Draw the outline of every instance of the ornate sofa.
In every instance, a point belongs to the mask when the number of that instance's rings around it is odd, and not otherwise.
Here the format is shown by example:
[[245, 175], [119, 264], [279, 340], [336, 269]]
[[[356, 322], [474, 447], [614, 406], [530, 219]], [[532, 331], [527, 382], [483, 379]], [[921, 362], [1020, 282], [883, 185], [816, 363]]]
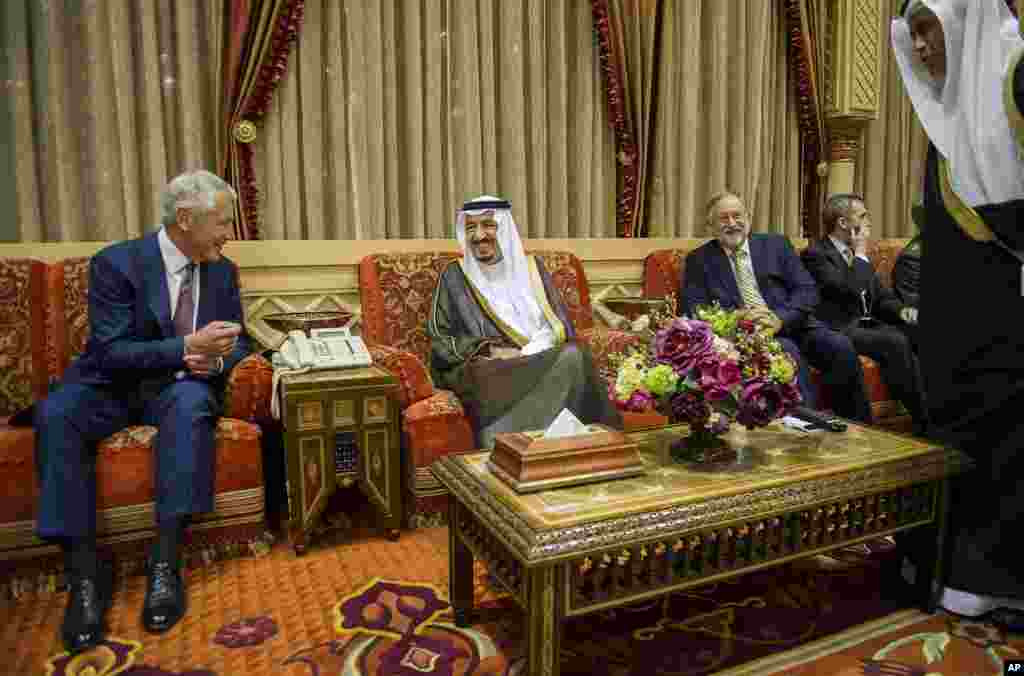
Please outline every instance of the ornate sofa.
[[[682, 266], [690, 249], [662, 249], [651, 253], [645, 258], [643, 268], [643, 295], [649, 298], [661, 298], [670, 293], [678, 293], [679, 282]], [[862, 355], [861, 360], [864, 372], [866, 386], [876, 423], [890, 428], [908, 431], [912, 428], [911, 420], [900, 403], [892, 398], [882, 378], [878, 363]], [[909, 240], [890, 239], [871, 241], [868, 255], [885, 286], [891, 288], [891, 274], [897, 256]], [[823, 408], [830, 408], [829, 388], [821, 386], [820, 374], [812, 369], [812, 376], [819, 385], [820, 403]], [[806, 240], [795, 240], [794, 245], [799, 251], [806, 247]]]
[[[471, 426], [460, 402], [450, 391], [435, 388], [428, 369], [430, 347], [425, 328], [435, 288], [443, 268], [460, 254], [452, 251], [426, 253], [369, 255], [361, 260], [359, 270], [362, 317], [362, 335], [375, 361], [395, 374], [401, 382], [402, 429], [408, 479], [406, 509], [411, 527], [443, 522], [446, 506], [446, 492], [429, 470], [432, 462], [445, 454], [471, 451], [475, 445]], [[636, 339], [630, 334], [595, 327], [587, 282], [581, 263], [571, 252], [536, 251], [561, 291], [580, 339], [589, 345], [600, 368], [607, 354], [624, 349]]]
[[[87, 300], [89, 257], [66, 259], [51, 263], [29, 258], [0, 258], [0, 585], [31, 560], [57, 552], [57, 548], [36, 538], [33, 531], [38, 489], [34, 460], [34, 431], [29, 427], [11, 427], [9, 417], [46, 396], [50, 385], [59, 379], [73, 358], [83, 350], [88, 333]], [[238, 364], [229, 378], [225, 415], [218, 424], [215, 474], [216, 510], [197, 519], [190, 528], [190, 551], [206, 558], [229, 550], [259, 546], [265, 530], [264, 484], [259, 421], [268, 419], [272, 368], [262, 356], [251, 355]], [[99, 444], [96, 470], [100, 544], [138, 550], [130, 544], [153, 536], [153, 459], [151, 445], [157, 428], [135, 425], [113, 435]]]

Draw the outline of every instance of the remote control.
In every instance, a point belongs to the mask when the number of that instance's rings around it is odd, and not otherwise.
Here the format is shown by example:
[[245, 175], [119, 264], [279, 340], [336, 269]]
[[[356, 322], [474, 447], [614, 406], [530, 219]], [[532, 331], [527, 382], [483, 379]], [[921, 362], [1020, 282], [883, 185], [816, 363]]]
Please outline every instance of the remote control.
[[847, 424], [837, 417], [829, 415], [823, 412], [814, 410], [806, 407], [799, 406], [794, 408], [790, 415], [805, 421], [811, 423], [818, 428], [826, 429], [833, 432], [842, 432], [847, 430]]

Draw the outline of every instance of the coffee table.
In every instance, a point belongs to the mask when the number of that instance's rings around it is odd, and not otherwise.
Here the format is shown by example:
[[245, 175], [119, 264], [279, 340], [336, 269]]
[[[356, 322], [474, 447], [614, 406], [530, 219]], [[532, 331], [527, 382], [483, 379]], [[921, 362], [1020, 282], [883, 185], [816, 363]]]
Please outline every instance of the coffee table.
[[525, 612], [529, 675], [557, 676], [561, 623], [566, 618], [628, 604], [914, 528], [925, 528], [934, 566], [917, 574], [921, 606], [931, 613], [936, 603], [943, 558], [949, 478], [971, 465], [961, 452], [907, 436], [850, 423], [846, 433], [794, 431], [777, 422], [758, 430], [733, 429], [726, 437], [735, 452], [732, 458], [712, 466], [673, 463], [668, 446], [687, 432], [685, 425], [631, 433], [640, 446], [646, 471], [641, 477], [519, 495], [488, 470], [486, 451], [447, 456], [432, 464], [433, 472], [450, 492], [450, 598], [458, 626], [467, 626], [473, 619], [473, 561], [480, 558]]

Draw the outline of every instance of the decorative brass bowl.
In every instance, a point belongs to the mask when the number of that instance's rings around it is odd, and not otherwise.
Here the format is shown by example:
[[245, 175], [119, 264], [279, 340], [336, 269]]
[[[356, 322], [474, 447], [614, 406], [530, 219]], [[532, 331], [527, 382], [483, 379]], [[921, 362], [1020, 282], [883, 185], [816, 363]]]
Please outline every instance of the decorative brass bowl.
[[600, 301], [606, 307], [617, 314], [625, 317], [631, 322], [643, 315], [649, 315], [654, 312], [667, 311], [668, 305], [665, 298], [646, 298], [638, 297], [619, 296], [606, 298]]
[[352, 313], [345, 311], [314, 311], [308, 312], [277, 313], [260, 318], [276, 331], [283, 333], [287, 333], [294, 330], [301, 330], [308, 336], [312, 329], [331, 328], [343, 328], [352, 317]]

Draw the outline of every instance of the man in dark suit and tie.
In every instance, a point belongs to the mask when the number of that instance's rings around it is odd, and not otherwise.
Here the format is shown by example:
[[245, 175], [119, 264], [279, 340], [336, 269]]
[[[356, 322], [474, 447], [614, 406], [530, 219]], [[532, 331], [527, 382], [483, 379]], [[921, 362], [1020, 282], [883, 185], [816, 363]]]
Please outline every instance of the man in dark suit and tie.
[[147, 565], [148, 577], [142, 620], [147, 630], [158, 633], [170, 629], [185, 612], [185, 597], [178, 554], [182, 532], [189, 515], [213, 510], [214, 430], [221, 411], [227, 372], [249, 352], [249, 341], [242, 331], [243, 315], [235, 266], [220, 253], [232, 233], [235, 192], [225, 181], [207, 171], [195, 171], [174, 178], [162, 192], [162, 228], [156, 233], [109, 246], [92, 257], [89, 278], [89, 339], [83, 354], [70, 366], [60, 386], [35, 407], [36, 459], [40, 488], [37, 535], [59, 542], [64, 551], [70, 591], [62, 629], [63, 642], [71, 654], [88, 649], [103, 641], [112, 585], [110, 570], [98, 560], [96, 546], [95, 444], [132, 423], [156, 426], [154, 476], [157, 537]]
[[917, 309], [902, 304], [892, 291], [883, 286], [867, 256], [867, 244], [871, 225], [869, 213], [861, 196], [853, 194], [837, 194], [829, 197], [822, 212], [823, 224], [830, 234], [805, 250], [802, 255], [804, 265], [818, 283], [820, 298], [815, 314], [830, 326], [848, 336], [858, 353], [872, 358], [880, 364], [884, 380], [895, 397], [903, 403], [913, 419], [916, 433], [925, 433], [925, 412], [918, 364], [910, 341], [900, 325], [916, 325]]
[[692, 317], [696, 308], [716, 302], [725, 309], [742, 309], [753, 319], [774, 335], [799, 366], [798, 384], [806, 406], [817, 409], [816, 397], [810, 380], [806, 362], [818, 368], [833, 394], [833, 407], [839, 415], [869, 424], [873, 421], [870, 406], [865, 394], [862, 371], [858, 357], [850, 340], [813, 317], [812, 313], [818, 301], [817, 288], [787, 239], [782, 235], [763, 233], [751, 234], [749, 218], [742, 200], [733, 192], [721, 192], [712, 197], [707, 206], [708, 225], [717, 233], [717, 238], [692, 251], [686, 258], [681, 281], [680, 299], [684, 313]]

